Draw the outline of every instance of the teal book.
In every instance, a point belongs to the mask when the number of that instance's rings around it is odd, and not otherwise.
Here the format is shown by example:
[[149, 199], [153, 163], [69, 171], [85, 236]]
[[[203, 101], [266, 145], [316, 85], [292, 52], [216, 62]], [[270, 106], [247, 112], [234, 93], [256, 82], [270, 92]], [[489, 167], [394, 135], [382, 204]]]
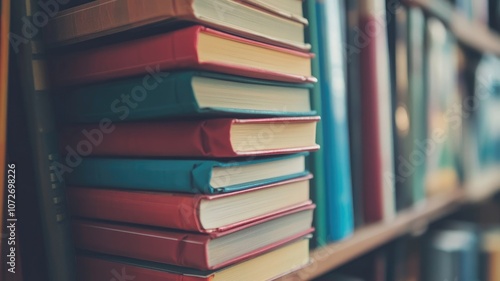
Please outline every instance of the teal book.
[[159, 159], [111, 158], [84, 158], [81, 162], [73, 171], [66, 174], [67, 184], [88, 187], [106, 187], [131, 190], [144, 190], [204, 194], [216, 194], [241, 190], [290, 179], [307, 175], [308, 172], [305, 167], [305, 159], [308, 153], [299, 153], [290, 155], [235, 161], [201, 160]]
[[[311, 182], [311, 191], [313, 200], [316, 205], [314, 220], [315, 233], [312, 241], [315, 247], [327, 245], [327, 228], [326, 224], [327, 220], [326, 211], [326, 187], [325, 176], [324, 155], [321, 150], [320, 152], [312, 153], [309, 158], [310, 170], [315, 176]], [[311, 50], [315, 55], [311, 62], [313, 76], [320, 77], [320, 61], [321, 57], [319, 53], [319, 37], [315, 1], [304, 1], [304, 11], [306, 18], [310, 21], [306, 31], [306, 41], [311, 44]], [[322, 102], [321, 97], [321, 84], [317, 82], [311, 90], [311, 105], [318, 115], [322, 115], [322, 111], [321, 106]], [[322, 147], [324, 147], [323, 134], [323, 126], [319, 125], [316, 129], [316, 142]]]
[[58, 93], [56, 101], [61, 118], [67, 122], [74, 123], [83, 123], [98, 122], [105, 118], [115, 121], [129, 121], [196, 116], [268, 116], [305, 116], [316, 115], [311, 109], [310, 98], [310, 90], [313, 84], [295, 84], [275, 82], [207, 72], [186, 71], [188, 72], [156, 73], [140, 77], [135, 77], [88, 85], [73, 89], [66, 89]]
[[325, 1], [316, 1], [317, 14], [317, 23], [320, 37], [319, 52], [321, 57], [320, 64], [320, 73], [319, 80], [321, 85], [322, 111], [323, 140], [324, 144], [322, 151], [324, 159], [326, 190], [327, 229], [328, 241], [337, 241], [343, 239], [352, 234], [354, 230], [354, 222], [350, 160], [347, 102], [346, 71], [346, 64], [343, 47], [339, 42], [345, 42], [345, 10], [343, 1], [327, 0]]

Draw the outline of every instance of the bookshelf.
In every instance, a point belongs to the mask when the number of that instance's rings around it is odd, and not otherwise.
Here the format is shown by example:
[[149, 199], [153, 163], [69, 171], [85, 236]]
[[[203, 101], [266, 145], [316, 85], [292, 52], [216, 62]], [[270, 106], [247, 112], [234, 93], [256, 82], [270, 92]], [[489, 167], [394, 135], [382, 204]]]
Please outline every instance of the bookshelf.
[[453, 6], [444, 1], [426, 0], [406, 0], [403, 2], [408, 5], [417, 6], [421, 8], [429, 14], [443, 21], [455, 35], [459, 41], [463, 43], [469, 47], [482, 53], [491, 53], [500, 56], [500, 35], [493, 31], [483, 24], [478, 22], [472, 22], [462, 15], [454, 10]]
[[342, 241], [338, 242], [316, 249], [311, 252], [311, 262], [307, 267], [278, 279], [282, 281], [301, 280], [310, 280], [318, 277], [394, 239], [405, 234], [419, 233], [426, 229], [429, 224], [451, 213], [468, 204], [476, 204], [488, 199], [500, 191], [500, 176], [498, 173], [500, 167], [495, 167], [490, 169], [479, 177], [473, 182], [467, 184], [450, 194], [435, 196], [397, 215], [393, 220], [376, 223], [368, 226], [356, 231], [352, 236]]

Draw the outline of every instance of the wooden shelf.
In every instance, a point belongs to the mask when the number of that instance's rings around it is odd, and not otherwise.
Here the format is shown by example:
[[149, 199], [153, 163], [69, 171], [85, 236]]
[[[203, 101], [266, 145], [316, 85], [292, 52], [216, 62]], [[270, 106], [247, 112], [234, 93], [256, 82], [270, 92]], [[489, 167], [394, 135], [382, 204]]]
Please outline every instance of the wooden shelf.
[[373, 224], [356, 231], [352, 236], [344, 240], [316, 249], [311, 252], [311, 264], [304, 268], [298, 271], [285, 276], [277, 280], [288, 281], [309, 280], [320, 276], [390, 241], [402, 235], [409, 233], [419, 233], [424, 231], [429, 224], [451, 213], [466, 204], [477, 203], [487, 199], [500, 191], [500, 167], [492, 167], [473, 180], [454, 192], [428, 199], [420, 204], [400, 213], [392, 220]]
[[399, 214], [395, 219], [370, 225], [355, 232], [351, 237], [339, 242], [330, 244], [330, 245], [316, 249], [311, 252], [311, 264], [303, 269], [278, 279], [283, 281], [298, 280], [309, 280], [320, 276], [343, 264], [344, 264], [362, 255], [395, 238], [407, 233], [418, 232], [424, 230], [430, 222], [432, 222], [449, 214], [460, 207], [465, 202], [465, 192], [457, 189], [454, 193], [429, 199], [422, 203], [410, 209]]
[[500, 166], [495, 166], [487, 169], [476, 176], [470, 182], [465, 184], [464, 189], [466, 193], [466, 198], [468, 203], [477, 203], [485, 200], [491, 197], [500, 191]]
[[442, 0], [405, 0], [404, 2], [409, 5], [421, 7], [426, 12], [442, 20], [462, 43], [480, 52], [494, 54], [500, 57], [500, 35], [494, 31], [490, 30], [488, 26], [478, 22], [473, 22], [469, 20], [464, 16], [456, 11], [454, 7], [449, 3]]

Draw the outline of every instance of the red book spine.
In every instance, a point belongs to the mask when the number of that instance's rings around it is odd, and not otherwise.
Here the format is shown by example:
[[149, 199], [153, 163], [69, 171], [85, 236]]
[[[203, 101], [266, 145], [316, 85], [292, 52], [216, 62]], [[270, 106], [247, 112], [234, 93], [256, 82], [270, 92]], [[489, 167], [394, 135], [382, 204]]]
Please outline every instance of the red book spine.
[[[140, 156], [193, 156], [216, 157], [233, 157], [237, 155], [232, 148], [230, 140], [230, 128], [232, 123], [232, 119], [217, 119], [215, 120], [193, 121], [187, 121], [156, 123], [124, 123], [112, 125], [112, 129], [106, 130], [103, 134], [101, 141], [98, 145], [93, 146], [91, 154], [96, 155], [117, 155]], [[78, 149], [79, 144], [83, 141], [88, 141], [87, 132], [93, 132], [100, 129], [98, 125], [90, 125], [84, 126], [74, 127], [64, 132], [62, 138], [62, 143], [74, 149]], [[62, 153], [66, 153], [64, 147]]]
[[79, 256], [81, 257], [77, 257], [77, 271], [78, 281], [92, 281], [125, 280], [136, 280], [140, 281], [144, 280], [151, 281], [207, 281], [212, 279], [212, 276], [206, 277], [201, 277], [188, 275], [184, 275], [177, 273], [162, 271], [111, 261]]
[[115, 190], [70, 187], [67, 190], [70, 209], [73, 215], [88, 218], [95, 218], [113, 221], [122, 221], [132, 223], [201, 232], [202, 230], [199, 220], [199, 215], [198, 208], [201, 197], [168, 193], [134, 192], [127, 192]]
[[170, 33], [122, 43], [62, 56], [56, 59], [53, 64], [55, 84], [61, 86], [91, 82], [103, 81], [115, 78], [144, 74], [157, 75], [161, 75], [160, 71], [189, 66], [198, 64], [197, 43], [198, 32], [203, 28], [199, 26], [184, 29]]
[[177, 232], [147, 228], [140, 228], [140, 233], [137, 227], [129, 227], [125, 225], [111, 225], [93, 222], [89, 223], [82, 221], [73, 221], [73, 234], [76, 247], [92, 251], [137, 259], [188, 267], [204, 270], [209, 270], [207, 252], [207, 244], [210, 239], [208, 235], [193, 234], [182, 232]]
[[[363, 194], [365, 220], [368, 223], [378, 221], [383, 219], [382, 163], [379, 113], [378, 84], [376, 73], [377, 73], [377, 37], [369, 38], [366, 46], [362, 48], [360, 54], [361, 68], [361, 89], [363, 94], [362, 99], [362, 107], [363, 161]], [[360, 26], [363, 27], [369, 26], [379, 28], [375, 23], [377, 19], [369, 15], [364, 15], [360, 17]]]

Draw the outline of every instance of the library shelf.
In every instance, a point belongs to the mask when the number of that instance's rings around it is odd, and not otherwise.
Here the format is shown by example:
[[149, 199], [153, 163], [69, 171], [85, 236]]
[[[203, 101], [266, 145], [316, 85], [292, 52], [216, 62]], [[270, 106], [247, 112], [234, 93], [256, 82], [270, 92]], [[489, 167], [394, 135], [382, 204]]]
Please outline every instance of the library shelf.
[[459, 41], [472, 48], [480, 52], [494, 54], [500, 57], [500, 35], [492, 30], [483, 23], [471, 21], [461, 14], [449, 3], [442, 0], [403, 0], [408, 5], [421, 7], [425, 12], [438, 18], [444, 22], [455, 35]]
[[500, 192], [500, 166], [493, 166], [488, 168], [487, 168], [476, 176], [471, 178], [473, 179], [464, 185], [464, 189], [466, 194], [466, 199], [468, 203], [478, 203], [490, 198], [499, 192]]
[[350, 237], [338, 242], [322, 247], [316, 249], [311, 252], [311, 263], [300, 270], [284, 276], [278, 280], [284, 281], [301, 280], [309, 280], [320, 276], [398, 237], [407, 233], [417, 233], [425, 230], [428, 224], [453, 212], [466, 202], [466, 194], [463, 189], [458, 189], [446, 195], [440, 195], [430, 198], [415, 206], [398, 214], [394, 219], [369, 225], [358, 230]]

